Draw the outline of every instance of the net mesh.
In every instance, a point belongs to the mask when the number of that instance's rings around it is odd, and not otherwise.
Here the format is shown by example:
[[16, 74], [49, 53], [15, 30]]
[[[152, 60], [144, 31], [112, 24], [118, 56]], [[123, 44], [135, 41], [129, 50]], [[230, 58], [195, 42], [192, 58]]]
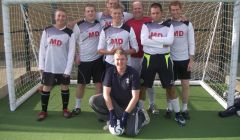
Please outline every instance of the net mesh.
[[[192, 74], [192, 80], [203, 80], [218, 93], [221, 95], [226, 90], [228, 86], [225, 82], [226, 76], [229, 76], [230, 66], [232, 30], [233, 3], [207, 2], [191, 2], [182, 2], [184, 11], [185, 17], [191, 21], [195, 30], [196, 50], [196, 54], [194, 58], [194, 66]], [[35, 85], [40, 82], [40, 75], [37, 66], [38, 59], [37, 57], [41, 35], [44, 28], [54, 23], [53, 18], [53, 14], [55, 9], [60, 7], [66, 9], [68, 16], [68, 21], [72, 21], [78, 19], [83, 19], [83, 8], [86, 2], [77, 1], [75, 2], [53, 3], [34, 3], [21, 5], [17, 4], [10, 5], [10, 24], [13, 62], [13, 73], [16, 98], [19, 98]], [[163, 5], [164, 16], [164, 20], [170, 17], [168, 10], [169, 2], [157, 1]], [[5, 65], [1, 63], [1, 71], [0, 75], [1, 79], [1, 86], [6, 85]], [[94, 3], [96, 5], [97, 11], [103, 11], [105, 7], [105, 2], [96, 0]], [[149, 7], [153, 2], [143, 0], [145, 10], [145, 15], [149, 16]], [[131, 1], [123, 1], [127, 11], [131, 11]], [[72, 79], [76, 79], [76, 73], [77, 69], [75, 65], [72, 74]]]

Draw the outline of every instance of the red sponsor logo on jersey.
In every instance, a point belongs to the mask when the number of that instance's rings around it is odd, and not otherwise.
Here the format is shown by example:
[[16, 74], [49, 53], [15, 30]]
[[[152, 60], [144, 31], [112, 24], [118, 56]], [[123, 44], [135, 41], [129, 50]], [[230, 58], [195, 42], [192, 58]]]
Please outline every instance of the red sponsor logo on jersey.
[[99, 31], [95, 31], [97, 32], [89, 32], [89, 38], [94, 37], [98, 37], [100, 35]]
[[183, 36], [184, 34], [184, 32], [182, 31], [175, 31], [174, 34], [174, 36], [178, 37], [179, 36]]
[[121, 38], [114, 38], [116, 39], [111, 39], [111, 44], [123, 44], [123, 39]]
[[105, 27], [110, 26], [111, 25], [111, 21], [106, 21], [105, 23]]
[[163, 34], [161, 33], [155, 32], [151, 32], [150, 35], [150, 37], [163, 37]]
[[62, 41], [57, 39], [51, 39], [50, 42], [51, 45], [56, 46], [61, 46], [62, 45]]

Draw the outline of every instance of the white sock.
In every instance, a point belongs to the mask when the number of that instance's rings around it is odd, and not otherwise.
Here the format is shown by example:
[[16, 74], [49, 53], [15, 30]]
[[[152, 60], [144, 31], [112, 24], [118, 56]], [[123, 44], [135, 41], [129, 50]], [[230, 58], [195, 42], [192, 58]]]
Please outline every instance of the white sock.
[[167, 110], [173, 111], [171, 110], [173, 110], [171, 100], [167, 100]]
[[183, 113], [184, 112], [188, 110], [187, 103], [183, 103], [182, 108]]
[[175, 113], [176, 113], [180, 112], [179, 99], [177, 98], [172, 100], [171, 99], [172, 106]]
[[76, 98], [76, 101], [75, 108], [80, 108], [81, 104], [81, 99]]
[[155, 95], [154, 90], [153, 88], [147, 88], [148, 95], [149, 99], [149, 103], [150, 105], [154, 105], [155, 101], [154, 99]]
[[139, 100], [139, 107], [140, 109], [144, 109], [144, 101], [143, 100]]

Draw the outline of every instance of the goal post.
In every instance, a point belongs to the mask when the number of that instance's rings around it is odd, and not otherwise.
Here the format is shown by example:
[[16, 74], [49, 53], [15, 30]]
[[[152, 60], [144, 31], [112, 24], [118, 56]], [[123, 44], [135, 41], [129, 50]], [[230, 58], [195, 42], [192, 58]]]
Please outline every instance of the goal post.
[[[191, 85], [200, 85], [211, 95], [225, 108], [232, 105], [234, 100], [234, 95], [236, 84], [239, 42], [240, 22], [240, 0], [178, 0], [182, 2], [185, 16], [192, 22], [195, 30], [196, 50], [192, 74]], [[38, 70], [38, 52], [41, 35], [44, 28], [52, 24], [53, 18], [53, 10], [59, 7], [65, 8], [68, 13], [69, 22], [83, 17], [83, 6], [87, 3], [93, 3], [96, 5], [97, 11], [104, 11], [105, 0], [2, 0], [3, 27], [4, 35], [4, 42], [6, 65], [8, 92], [9, 98], [10, 110], [14, 111], [18, 106], [35, 93], [40, 83], [40, 74]], [[165, 12], [163, 20], [169, 18], [168, 5], [171, 0], [142, 0], [145, 7], [145, 15], [149, 15], [149, 7], [151, 3], [158, 2], [162, 4], [164, 13]], [[126, 7], [131, 9], [132, 0], [120, 0]], [[73, 81], [76, 80], [76, 66], [72, 73]], [[228, 91], [227, 99], [223, 97], [223, 93]], [[161, 83], [156, 78], [155, 85], [159, 85]], [[230, 77], [227, 83], [226, 81], [226, 77]], [[181, 84], [178, 80], [175, 84]]]
[[6, 13], [2, 15], [3, 19], [3, 23], [4, 41], [5, 53], [6, 63], [7, 81], [9, 97], [10, 110], [13, 111], [16, 109], [15, 105], [16, 101], [15, 90], [14, 83], [14, 79], [12, 74], [13, 72], [13, 68], [12, 53], [12, 49], [10, 29], [9, 11], [9, 7], [5, 4], [4, 5], [4, 1], [2, 1], [2, 13]]
[[235, 7], [234, 5], [233, 20], [233, 27], [232, 44], [231, 58], [230, 69], [229, 86], [229, 94], [227, 100], [227, 105], [230, 106], [234, 104], [234, 96], [236, 84], [237, 74], [238, 57], [240, 36], [240, 0], [236, 0], [234, 3]]

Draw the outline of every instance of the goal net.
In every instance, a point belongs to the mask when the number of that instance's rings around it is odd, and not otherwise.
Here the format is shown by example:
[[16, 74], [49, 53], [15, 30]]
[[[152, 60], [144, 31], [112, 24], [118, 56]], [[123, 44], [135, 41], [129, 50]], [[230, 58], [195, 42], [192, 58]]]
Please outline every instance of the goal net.
[[[54, 23], [53, 15], [56, 8], [64, 8], [68, 14], [68, 21], [73, 21], [77, 19], [83, 19], [84, 4], [93, 3], [97, 6], [97, 11], [103, 11], [105, 7], [105, 0], [2, 0], [3, 23], [5, 54], [6, 67], [1, 67], [1, 71], [0, 76], [2, 80], [0, 86], [8, 85], [8, 89], [10, 104], [10, 109], [13, 111], [23, 102], [34, 93], [35, 93], [39, 85], [41, 77], [37, 67], [38, 65], [38, 54], [41, 35], [44, 28]], [[183, 5], [183, 11], [185, 15], [192, 23], [195, 30], [196, 52], [194, 59], [194, 66], [192, 74], [192, 78], [190, 83], [200, 85], [210, 93], [224, 108], [233, 103], [233, 94], [235, 90], [236, 81], [237, 62], [239, 39], [239, 12], [239, 1], [220, 1], [222, 0], [205, 1], [195, 0], [191, 1], [187, 0], [185, 1], [181, 1]], [[170, 1], [162, 0], [143, 0], [145, 11], [145, 15], [149, 16], [149, 6], [154, 2], [158, 2], [162, 4], [164, 13], [164, 20], [170, 17], [168, 7]], [[121, 0], [127, 11], [131, 12], [131, 5], [132, 1], [128, 0]], [[76, 79], [76, 73], [77, 69], [75, 66], [72, 73], [72, 80]], [[223, 98], [223, 93], [227, 91], [229, 92], [229, 98]], [[5, 78], [7, 82], [3, 82]], [[158, 83], [157, 78], [155, 83]]]

